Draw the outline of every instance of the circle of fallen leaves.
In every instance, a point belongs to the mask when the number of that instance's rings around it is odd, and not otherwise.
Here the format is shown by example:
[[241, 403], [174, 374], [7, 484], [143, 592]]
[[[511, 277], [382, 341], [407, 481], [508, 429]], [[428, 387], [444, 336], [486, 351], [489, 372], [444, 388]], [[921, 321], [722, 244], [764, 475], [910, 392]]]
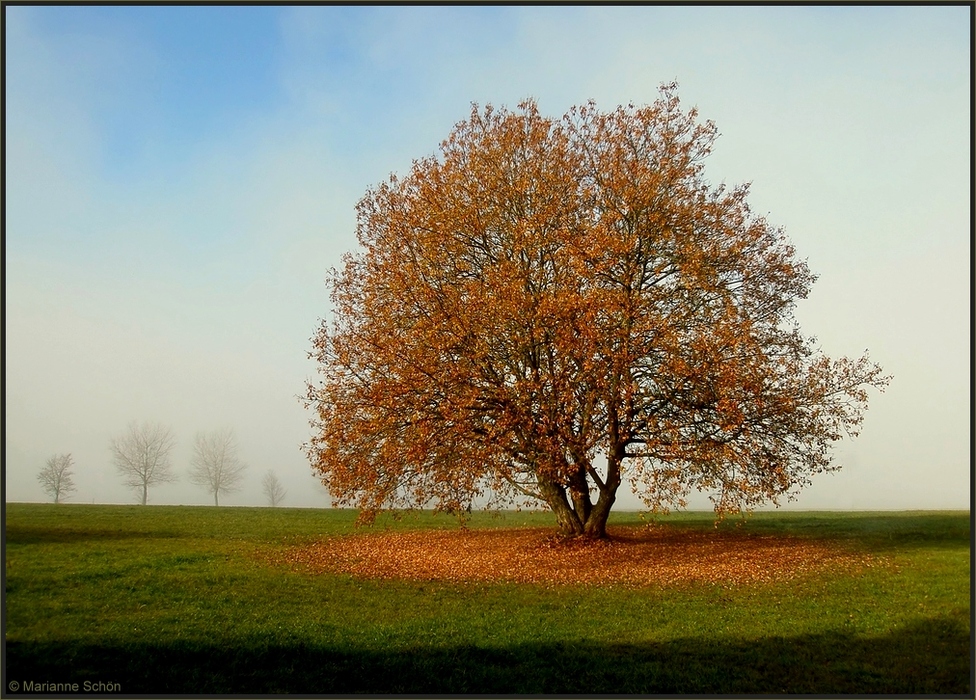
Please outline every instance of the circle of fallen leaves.
[[414, 531], [354, 534], [281, 550], [271, 556], [274, 563], [287, 564], [303, 572], [348, 574], [362, 578], [454, 582], [514, 582], [547, 585], [625, 585], [630, 586], [675, 585], [696, 582], [738, 585], [781, 581], [825, 570], [853, 571], [878, 564], [872, 557], [829, 543], [798, 538], [719, 531], [699, 531], [655, 525], [639, 527], [613, 527], [604, 541], [557, 537], [546, 528]]

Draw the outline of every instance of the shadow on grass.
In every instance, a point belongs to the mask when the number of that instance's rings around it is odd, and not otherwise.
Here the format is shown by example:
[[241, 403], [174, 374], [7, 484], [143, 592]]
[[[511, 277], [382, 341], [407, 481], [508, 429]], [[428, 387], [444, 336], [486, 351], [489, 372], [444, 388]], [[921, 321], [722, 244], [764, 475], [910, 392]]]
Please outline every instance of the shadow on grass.
[[114, 529], [101, 529], [87, 528], [71, 529], [63, 527], [51, 527], [24, 525], [12, 525], [8, 523], [6, 531], [6, 543], [23, 545], [61, 543], [67, 544], [88, 541], [115, 541], [137, 539], [141, 540], [158, 539], [171, 539], [181, 537], [180, 533], [160, 531], [144, 532], [136, 530]]
[[879, 553], [900, 549], [906, 549], [970, 547], [970, 514], [959, 512], [854, 513], [814, 513], [776, 514], [762, 513], [742, 521], [731, 519], [721, 524], [719, 531], [740, 532], [745, 534], [786, 535], [815, 539], [856, 543], [862, 549]]
[[22, 695], [25, 682], [69, 683], [112, 682], [125, 694], [303, 693], [310, 694], [390, 693], [589, 694], [624, 693], [885, 693], [972, 694], [969, 626], [956, 619], [942, 618], [924, 621], [882, 637], [868, 638], [837, 632], [796, 637], [725, 641], [688, 639], [642, 645], [581, 642], [528, 644], [509, 648], [467, 646], [430, 648], [424, 647], [367, 650], [254, 640], [250, 646], [224, 646], [185, 643], [149, 644], [138, 642], [115, 646], [8, 642], [6, 646], [6, 682], [19, 681]]

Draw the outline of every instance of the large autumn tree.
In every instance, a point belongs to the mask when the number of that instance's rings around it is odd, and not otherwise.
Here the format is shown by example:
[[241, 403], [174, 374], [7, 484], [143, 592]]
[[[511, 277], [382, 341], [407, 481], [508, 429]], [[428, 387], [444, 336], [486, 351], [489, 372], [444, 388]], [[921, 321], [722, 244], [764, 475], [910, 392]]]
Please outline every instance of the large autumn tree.
[[702, 168], [718, 134], [714, 125], [681, 108], [674, 85], [668, 85], [653, 105], [600, 112], [591, 101], [556, 120], [542, 116], [532, 100], [514, 110], [475, 107], [442, 144], [440, 156], [416, 160], [408, 176], [392, 178], [367, 192], [358, 205], [357, 234], [362, 248], [329, 277], [334, 311], [313, 339], [321, 377], [307, 387], [315, 435], [305, 447], [313, 468], [338, 502], [359, 506], [367, 520], [381, 508], [426, 504], [457, 512], [477, 497], [499, 500], [525, 496], [548, 504], [562, 533], [604, 537], [608, 514], [625, 477], [651, 509], [679, 508], [693, 489], [709, 493], [718, 512], [733, 512], [794, 495], [815, 474], [833, 469], [829, 446], [845, 434], [856, 435], [871, 387], [882, 388], [888, 380], [868, 358], [830, 360], [802, 334], [793, 316], [795, 301], [805, 298], [815, 278], [780, 230], [749, 210], [746, 187], [712, 186]]

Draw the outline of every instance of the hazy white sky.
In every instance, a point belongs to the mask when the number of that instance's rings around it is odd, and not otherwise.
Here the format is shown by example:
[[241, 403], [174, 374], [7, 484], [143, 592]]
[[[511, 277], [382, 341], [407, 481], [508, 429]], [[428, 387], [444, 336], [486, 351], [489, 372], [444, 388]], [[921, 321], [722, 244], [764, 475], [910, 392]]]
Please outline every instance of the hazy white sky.
[[[305, 357], [319, 320], [330, 312], [325, 273], [354, 247], [354, 205], [367, 188], [434, 151], [474, 102], [513, 105], [531, 95], [553, 117], [592, 97], [604, 108], [654, 101], [660, 83], [677, 79], [681, 101], [716, 122], [722, 135], [706, 169], [713, 181], [752, 182], [752, 207], [783, 228], [820, 278], [797, 312], [802, 326], [831, 355], [858, 356], [865, 348], [894, 378], [886, 394], [873, 393], [862, 434], [834, 451], [843, 471], [820, 477], [792, 508], [968, 508], [970, 497], [971, 170], [970, 7], [20, 7], [5, 7], [5, 499], [46, 501], [35, 474], [54, 453], [71, 452], [76, 461], [77, 502], [135, 502], [110, 463], [109, 440], [134, 420], [168, 423], [179, 438], [173, 464], [182, 481], [150, 489], [150, 503], [207, 504], [211, 497], [186, 479], [196, 431], [233, 427], [250, 471], [243, 491], [220, 499], [228, 505], [264, 503], [259, 479], [273, 468], [288, 489], [285, 505], [325, 506], [329, 501], [298, 448], [309, 436], [308, 417], [298, 398], [315, 366]], [[637, 507], [628, 496], [617, 507]]]

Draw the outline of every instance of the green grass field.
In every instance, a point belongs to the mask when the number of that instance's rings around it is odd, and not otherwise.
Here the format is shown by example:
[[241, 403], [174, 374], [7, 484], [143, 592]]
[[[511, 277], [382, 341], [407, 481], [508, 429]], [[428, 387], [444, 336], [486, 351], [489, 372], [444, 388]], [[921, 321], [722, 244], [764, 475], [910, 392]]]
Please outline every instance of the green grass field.
[[[450, 585], [432, 582], [359, 580], [347, 575], [311, 574], [267, 562], [270, 552], [354, 530], [355, 513], [342, 510], [6, 504], [4, 693], [31, 694], [42, 684], [69, 683], [133, 694], [283, 693], [584, 693], [945, 693], [972, 694], [970, 623], [970, 517], [968, 512], [853, 513], [756, 513], [742, 527], [751, 532], [823, 539], [879, 557], [885, 564], [855, 574], [819, 573], [782, 582], [747, 585], [698, 584], [674, 587], [545, 587], [506, 583]], [[548, 514], [475, 514], [470, 527], [549, 526]], [[375, 528], [457, 528], [453, 518], [423, 514], [380, 519]], [[713, 528], [711, 513], [670, 515], [662, 521], [686, 528]], [[619, 513], [610, 524], [639, 524], [637, 514]]]

